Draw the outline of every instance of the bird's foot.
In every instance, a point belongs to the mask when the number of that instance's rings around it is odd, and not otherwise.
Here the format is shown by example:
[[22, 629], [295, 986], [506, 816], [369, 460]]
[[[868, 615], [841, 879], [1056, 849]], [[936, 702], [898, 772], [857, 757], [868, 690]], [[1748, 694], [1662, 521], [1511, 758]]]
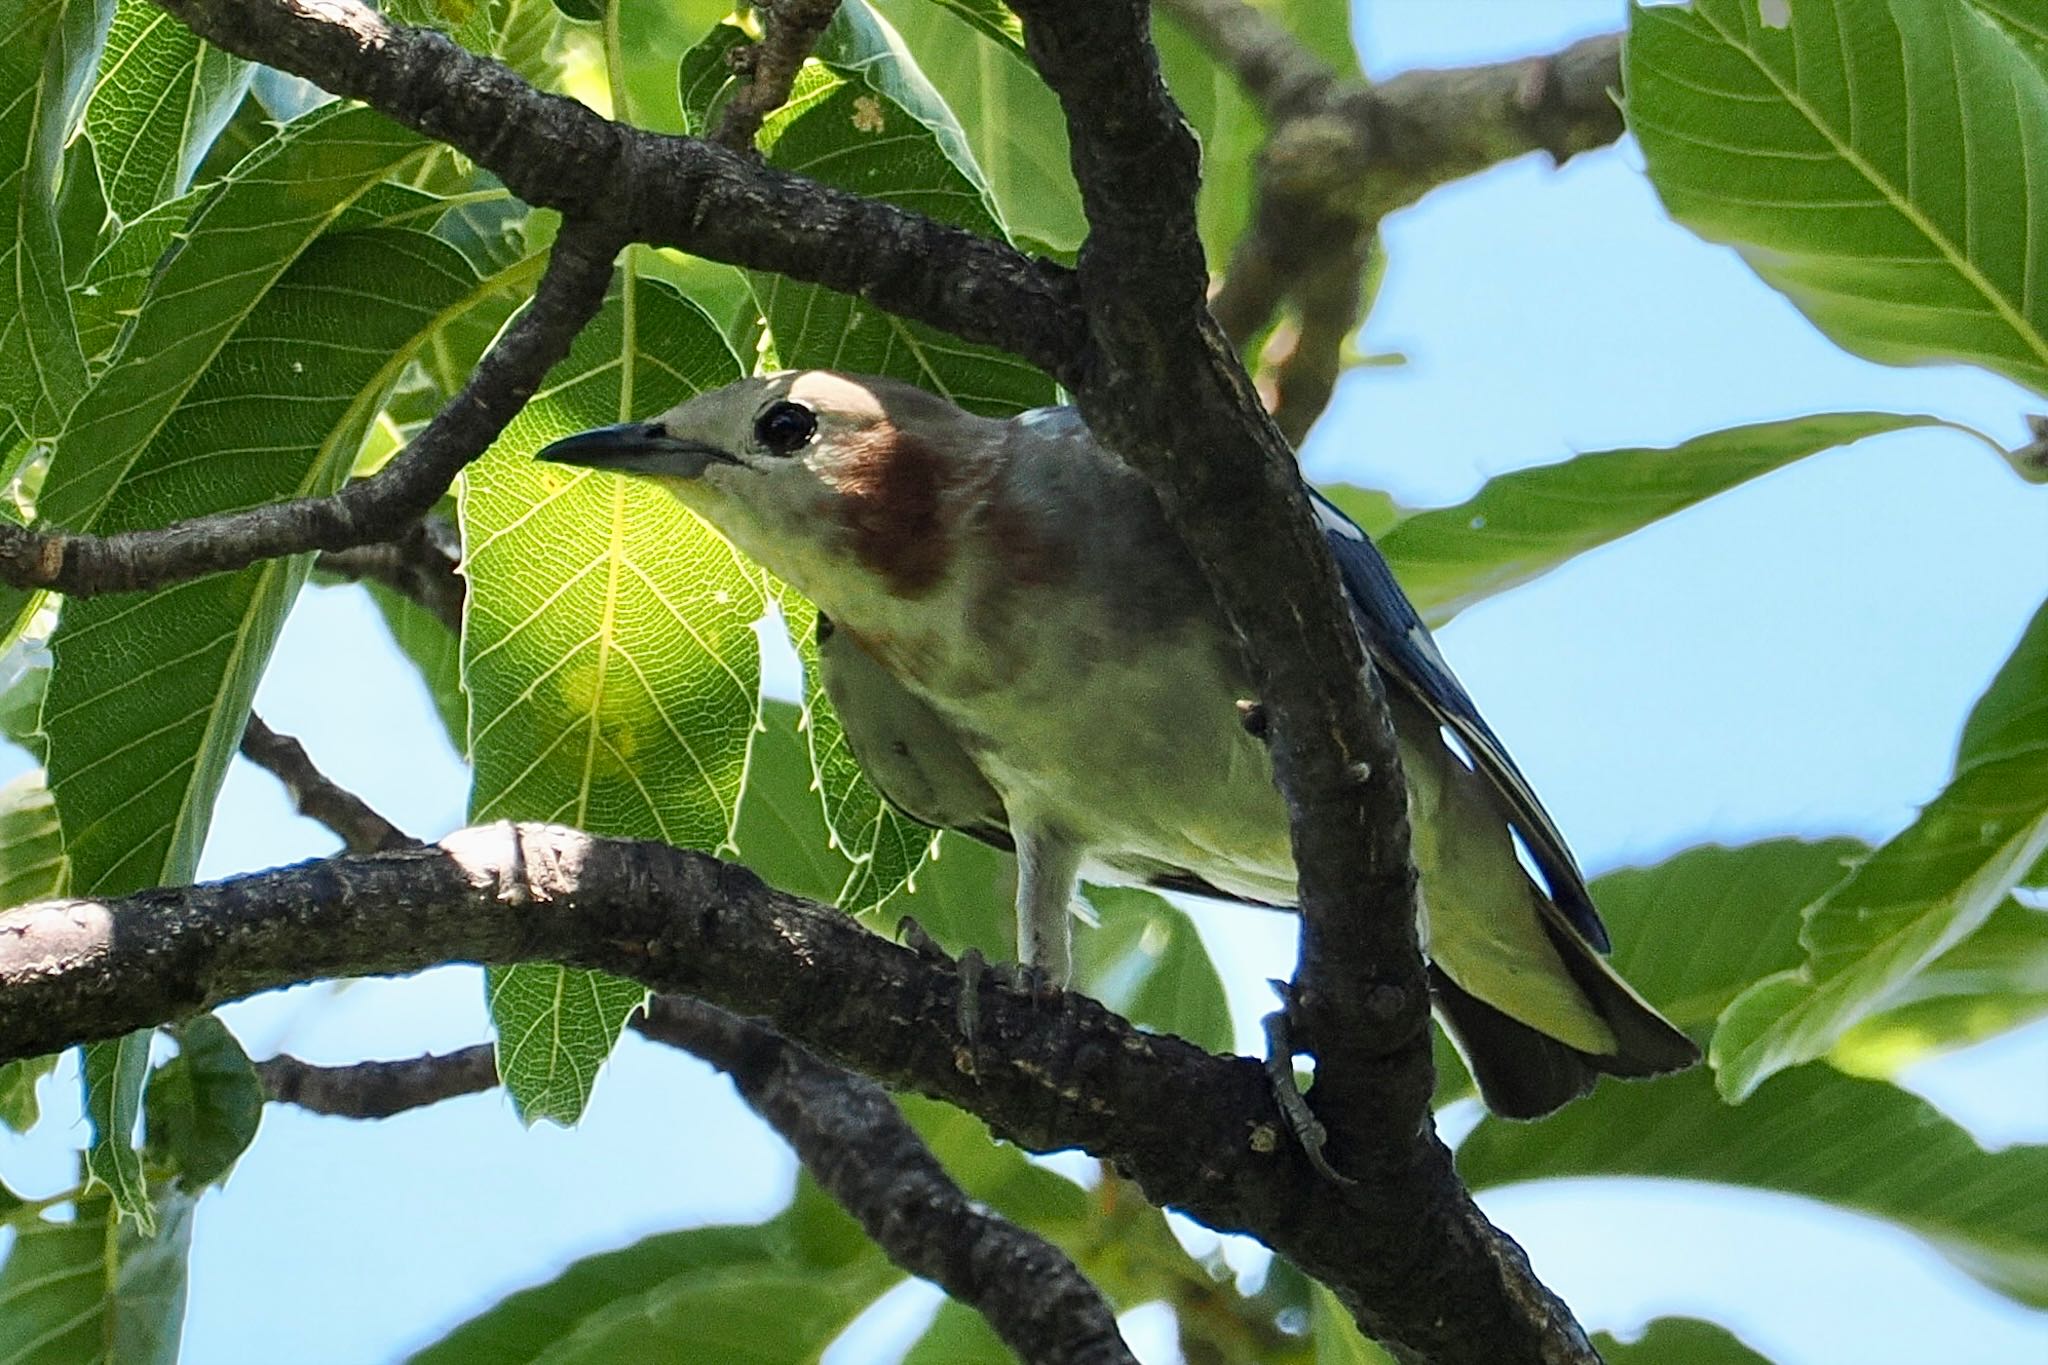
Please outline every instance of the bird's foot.
[[1270, 983], [1281, 998], [1281, 1008], [1265, 1016], [1263, 1023], [1268, 1046], [1265, 1064], [1270, 1092], [1282, 1117], [1313, 1168], [1325, 1178], [1341, 1186], [1357, 1183], [1336, 1170], [1324, 1155], [1328, 1135], [1324, 1124], [1315, 1116], [1301, 1090], [1294, 1071], [1291, 1020], [1292, 994], [1288, 983], [1274, 979]]

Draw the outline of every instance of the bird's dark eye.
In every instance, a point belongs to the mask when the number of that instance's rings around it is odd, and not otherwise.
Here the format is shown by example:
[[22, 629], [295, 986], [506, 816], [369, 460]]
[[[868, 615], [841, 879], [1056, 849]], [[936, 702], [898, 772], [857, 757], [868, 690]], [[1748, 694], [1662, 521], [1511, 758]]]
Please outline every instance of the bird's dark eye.
[[756, 419], [754, 434], [757, 441], [769, 452], [779, 455], [792, 454], [810, 442], [817, 429], [817, 420], [813, 411], [802, 404], [791, 401], [778, 401], [765, 408]]

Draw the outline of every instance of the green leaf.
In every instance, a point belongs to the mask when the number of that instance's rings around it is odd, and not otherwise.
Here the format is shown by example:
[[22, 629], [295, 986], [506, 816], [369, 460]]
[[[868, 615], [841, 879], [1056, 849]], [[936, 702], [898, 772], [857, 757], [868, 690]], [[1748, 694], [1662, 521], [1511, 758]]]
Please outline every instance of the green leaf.
[[176, 1365], [183, 1323], [194, 1196], [168, 1195], [156, 1208], [154, 1237], [140, 1233], [112, 1215], [106, 1198], [79, 1199], [70, 1222], [53, 1222], [40, 1218], [18, 1225], [17, 1241], [0, 1270], [0, 1357], [14, 1365]]
[[[656, 1235], [617, 1251], [580, 1259], [550, 1283], [514, 1294], [411, 1358], [409, 1365], [607, 1365], [620, 1361], [677, 1359], [678, 1343], [688, 1342], [688, 1359], [734, 1365], [780, 1365], [815, 1360], [847, 1325], [902, 1274], [862, 1239], [842, 1213], [834, 1217], [806, 1179], [790, 1209], [766, 1223], [749, 1227], [713, 1227]], [[820, 1236], [820, 1223], [832, 1223], [832, 1235]]]
[[1177, 1035], [1211, 1052], [1228, 1054], [1233, 1048], [1234, 1032], [1223, 983], [1187, 913], [1153, 892], [1136, 888], [1089, 885], [1083, 891], [1101, 919], [1098, 927], [1075, 926], [1076, 986], [1143, 1028]]
[[0, 91], [9, 92], [0, 106], [0, 407], [36, 439], [53, 436], [86, 388], [85, 363], [65, 286], [67, 275], [58, 215], [58, 188], [63, 165], [63, 150], [96, 63], [112, 9], [112, 0], [0, 0]]
[[96, 372], [113, 357], [155, 274], [195, 210], [208, 199], [211, 191], [199, 190], [153, 208], [118, 233], [85, 265], [82, 279], [72, 294], [80, 340], [89, 367]]
[[1962, 763], [1949, 787], [1928, 804], [1910, 827], [1871, 855], [1849, 877], [1807, 909], [1801, 939], [1808, 955], [1804, 965], [1757, 982], [1724, 1011], [1709, 1054], [1724, 1094], [1738, 1100], [1776, 1070], [1823, 1055], [1856, 1023], [1896, 1001], [1915, 975], [1978, 928], [2048, 853], [2048, 708], [2038, 705], [2048, 686], [2048, 606], [2043, 607], [2020, 644], [1980, 700], [1965, 730]]
[[180, 1188], [193, 1193], [223, 1181], [256, 1135], [266, 1097], [265, 1089], [242, 1046], [215, 1014], [203, 1014], [178, 1027], [179, 1054], [152, 1073], [146, 1091], [145, 1116], [147, 1147], [152, 1156], [175, 1165]]
[[1940, 424], [1936, 418], [1865, 412], [1816, 415], [1737, 427], [1696, 437], [1671, 448], [1632, 448], [1585, 454], [1559, 463], [1492, 478], [1472, 499], [1457, 506], [1409, 514], [1376, 539], [1402, 584], [1428, 623], [1439, 626], [1473, 603], [1537, 578], [1574, 556], [1617, 539], [1737, 485], [1805, 457], [1883, 433]]
[[1351, 1315], [1324, 1284], [1317, 1283], [1312, 1286], [1312, 1322], [1315, 1350], [1314, 1365], [1391, 1365], [1392, 1360], [1383, 1349], [1362, 1334]]
[[[1198, 224], [1212, 270], [1220, 271], [1247, 225], [1255, 198], [1257, 160], [1268, 138], [1265, 123], [1231, 71], [1219, 64], [1162, 9], [1155, 11], [1154, 36], [1162, 70], [1174, 99], [1202, 143], [1202, 182], [1198, 203]], [[1356, 52], [1350, 38], [1348, 7], [1340, 0], [1251, 0], [1342, 76], [1363, 81]]]
[[1829, 0], [1788, 0], [1781, 22], [1767, 21], [1754, 0], [1697, 0], [1691, 7], [1635, 7], [1624, 66], [1628, 116], [1653, 182], [1673, 216], [1710, 240], [1727, 242], [1838, 344], [1885, 364], [1962, 359], [2048, 393], [2048, 295], [2030, 286], [2048, 270], [2048, 240], [2032, 207], [2048, 190], [2040, 149], [2048, 144], [2048, 73], [2005, 32], [1964, 4], [1900, 0], [1838, 5]]
[[264, 147], [247, 157], [192, 216], [179, 249], [166, 262], [146, 295], [123, 352], [74, 411], [60, 438], [39, 508], [45, 518], [68, 529], [96, 528], [99, 513], [253, 309], [289, 265], [359, 194], [425, 150], [423, 140], [367, 109], [334, 103], [280, 130]]
[[143, 1029], [115, 1040], [87, 1044], [83, 1050], [82, 1080], [85, 1093], [85, 1110], [93, 1134], [84, 1160], [91, 1186], [106, 1189], [123, 1218], [133, 1220], [143, 1237], [156, 1234], [155, 1212], [134, 1138], [142, 1110], [143, 1085], [147, 1077], [153, 1030]]
[[1699, 1037], [1735, 997], [1758, 980], [1797, 965], [1804, 957], [1799, 940], [1801, 911], [1839, 884], [1870, 850], [1858, 840], [1837, 838], [1818, 841], [1775, 839], [1738, 847], [1704, 846], [1686, 850], [1655, 866], [1611, 872], [1593, 881], [1590, 890], [1614, 940], [1613, 967], [1674, 1023]]
[[1005, 6], [968, 0], [934, 3], [929, 0], [870, 0], [870, 4], [898, 33], [920, 69], [956, 118], [1002, 221], [1014, 239], [1063, 255], [1077, 251], [1088, 230], [1071, 170], [1064, 116], [1056, 99], [1022, 53], [1020, 28], [1014, 37], [1002, 25], [1017, 23]]
[[1772, 1076], [1740, 1107], [1723, 1103], [1706, 1074], [1698, 1070], [1647, 1084], [1607, 1085], [1541, 1123], [1521, 1124], [1485, 1117], [1456, 1154], [1460, 1172], [1475, 1190], [1546, 1177], [1632, 1175], [1733, 1184], [1799, 1195], [1888, 1220], [1924, 1238], [1960, 1268], [2001, 1293], [2036, 1306], [2048, 1305], [2048, 1205], [2038, 1195], [2048, 1184], [2048, 1146], [2015, 1147], [1989, 1154], [1929, 1104], [1889, 1084], [1846, 1077], [1824, 1064], [1810, 1064]]
[[[109, 895], [192, 878], [219, 787], [238, 744], [250, 699], [310, 561], [301, 555], [148, 593], [69, 600], [51, 646], [55, 663], [43, 711], [50, 777], [79, 894]], [[385, 230], [331, 236], [307, 251], [257, 304], [174, 411], [152, 415], [150, 439], [116, 470], [89, 471], [69, 485], [68, 502], [82, 512], [85, 483], [113, 479], [90, 510], [95, 530], [113, 531], [332, 491], [345, 478], [368, 420], [411, 349], [477, 286], [469, 268], [452, 248], [422, 233]], [[133, 344], [93, 393], [115, 385], [137, 350]]]
[[1002, 0], [936, 0], [934, 7], [953, 14], [996, 42], [1008, 45], [1023, 52], [1023, 31], [1021, 22]]
[[[470, 812], [475, 822], [516, 818], [561, 821], [601, 834], [647, 838], [703, 849], [730, 848], [758, 703], [759, 663], [753, 624], [765, 609], [759, 574], [667, 493], [647, 481], [535, 463], [530, 454], [548, 441], [596, 425], [649, 415], [738, 377], [738, 366], [712, 321], [665, 285], [635, 277], [629, 265], [605, 307], [488, 454], [463, 475], [459, 502], [469, 594], [462, 658], [475, 770]], [[499, 1069], [525, 1118], [570, 1122], [581, 1112], [597, 1070], [644, 990], [634, 984], [552, 966], [534, 965], [490, 972], [491, 1006], [499, 1037]]]
[[1959, 739], [1956, 767], [1959, 771], [1973, 764], [2039, 744], [2048, 731], [2048, 649], [2048, 601], [2037, 609], [1994, 682], [1974, 705]]
[[1828, 1053], [1828, 1060], [1842, 1070], [1875, 1078], [1892, 1078], [1908, 1066], [1935, 1054], [1995, 1036], [2048, 1015], [2048, 913], [2007, 900], [1983, 925], [1912, 978], [1900, 991], [1889, 1008], [1853, 1026]]
[[1689, 1318], [1666, 1317], [1652, 1320], [1637, 1338], [1625, 1343], [1609, 1333], [1595, 1333], [1594, 1343], [1607, 1365], [1770, 1365], [1768, 1359], [1742, 1343], [1732, 1332], [1716, 1324]]
[[1383, 491], [1350, 485], [1317, 485], [1317, 490], [1378, 543], [1405, 517], [1414, 514], [1396, 504], [1392, 497]]
[[995, 214], [994, 198], [952, 108], [939, 95], [893, 25], [863, 0], [843, 0], [814, 50], [815, 59], [834, 73], [884, 99], [921, 125], [955, 168], [981, 195], [984, 209]]
[[382, 617], [397, 647], [415, 666], [450, 743], [458, 754], [467, 754], [468, 700], [461, 687], [460, 640], [441, 620], [411, 600], [374, 582], [362, 584]]
[[893, 809], [863, 774], [846, 741], [843, 727], [824, 691], [816, 640], [816, 607], [779, 581], [773, 585], [777, 603], [804, 668], [803, 722], [813, 779], [832, 844], [851, 864], [845, 880], [830, 899], [847, 913], [859, 915], [875, 911], [912, 880], [934, 846], [935, 832]]
[[930, 1326], [918, 1339], [903, 1358], [901, 1365], [1015, 1365], [1017, 1358], [996, 1334], [980, 1313], [956, 1300], [949, 1298], [942, 1302]]
[[994, 1138], [981, 1118], [946, 1103], [913, 1095], [901, 1095], [897, 1103], [940, 1162], [970, 1199], [1033, 1229], [1072, 1253], [1082, 1250], [1092, 1222], [1094, 1200], [1091, 1193], [1059, 1173], [1032, 1161], [1020, 1148]]
[[[37, 1090], [38, 1083], [53, 1070], [57, 1059], [54, 1055], [38, 1058], [27, 1058], [0, 1064], [0, 1124], [18, 1133], [25, 1133], [37, 1124], [41, 1114]], [[0, 1214], [4, 1214], [7, 1202], [5, 1191], [0, 1189]]]
[[146, 0], [118, 0], [83, 124], [99, 155], [99, 169], [107, 205], [122, 222], [134, 221], [160, 202], [184, 193], [204, 156], [245, 95], [253, 70], [247, 62], [201, 41], [195, 33]]
[[1967, 0], [1974, 8], [1990, 17], [2003, 27], [2041, 63], [2048, 64], [2048, 18], [2032, 0]]
[[[834, 368], [904, 378], [982, 414], [1001, 416], [1055, 401], [1055, 388], [1046, 376], [1005, 353], [964, 343], [923, 325], [903, 320], [849, 296], [775, 276], [756, 275], [754, 284], [781, 363], [792, 368]], [[809, 67], [789, 108], [771, 119], [762, 134], [772, 165], [920, 212], [942, 221], [995, 237], [1001, 234], [978, 189], [947, 157], [932, 134], [887, 97], [829, 76]]]
[[55, 804], [40, 771], [30, 771], [0, 787], [0, 909], [61, 895], [66, 884], [67, 868]]

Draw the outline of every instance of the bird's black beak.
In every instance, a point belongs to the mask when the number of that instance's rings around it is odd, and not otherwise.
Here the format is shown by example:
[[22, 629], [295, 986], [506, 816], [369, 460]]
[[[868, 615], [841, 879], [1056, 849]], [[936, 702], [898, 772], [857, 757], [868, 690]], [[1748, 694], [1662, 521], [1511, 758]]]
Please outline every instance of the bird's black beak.
[[536, 453], [534, 459], [616, 472], [658, 475], [686, 479], [698, 477], [712, 463], [738, 463], [729, 453], [705, 443], [674, 437], [660, 423], [621, 423], [589, 430], [550, 443]]

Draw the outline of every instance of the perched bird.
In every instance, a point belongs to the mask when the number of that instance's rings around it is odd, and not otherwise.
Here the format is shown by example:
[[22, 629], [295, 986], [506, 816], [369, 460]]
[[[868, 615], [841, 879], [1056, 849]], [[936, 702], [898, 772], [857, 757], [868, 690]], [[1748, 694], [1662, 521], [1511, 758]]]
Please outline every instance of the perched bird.
[[[1072, 408], [1051, 408], [993, 421], [899, 381], [810, 370], [749, 379], [694, 398], [653, 420], [601, 428], [550, 444], [540, 459], [648, 476], [817, 604], [824, 681], [856, 757], [884, 795], [912, 817], [1016, 852], [1019, 956], [1064, 981], [1069, 971], [1070, 908], [1081, 873], [1284, 907], [1297, 896], [1287, 817], [1263, 743], [1242, 722], [1251, 679], [1236, 638], [1146, 481], [1096, 440]], [[1599, 1073], [1642, 1077], [1691, 1066], [1698, 1050], [1603, 963], [1608, 940], [1566, 842], [1449, 667], [1370, 539], [1331, 505], [1315, 499], [1365, 646], [1385, 677], [1407, 780], [1434, 1001], [1495, 1113], [1533, 1118], [1589, 1090]], [[1517, 857], [1517, 834], [1541, 879]]]

